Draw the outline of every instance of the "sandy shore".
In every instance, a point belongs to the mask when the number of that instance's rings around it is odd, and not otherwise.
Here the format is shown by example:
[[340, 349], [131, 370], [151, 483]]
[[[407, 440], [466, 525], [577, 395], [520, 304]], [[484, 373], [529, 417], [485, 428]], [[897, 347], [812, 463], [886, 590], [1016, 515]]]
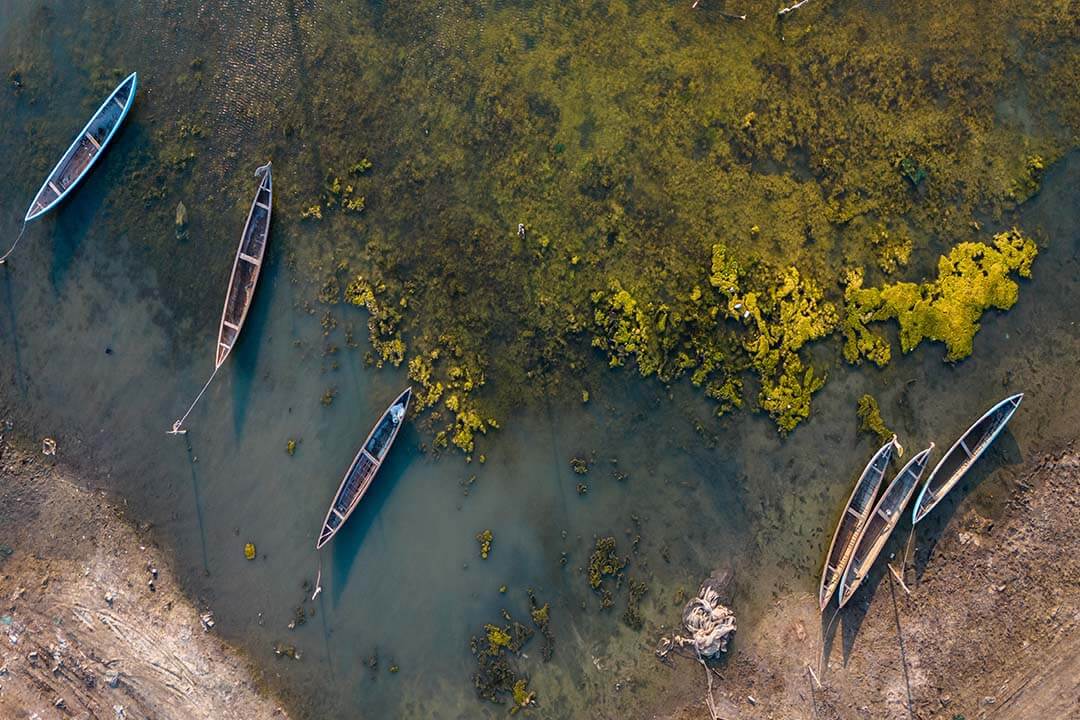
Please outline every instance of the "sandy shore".
[[[713, 686], [720, 717], [729, 720], [748, 718], [868, 719], [1061, 720], [1080, 717], [1080, 455], [1072, 450], [1030, 461], [995, 522], [974, 509], [954, 515], [936, 538], [919, 537], [914, 571], [907, 574], [911, 595], [885, 572], [882, 560], [828, 635], [814, 596], [807, 595], [782, 598], [757, 628], [757, 637], [739, 637], [732, 654], [714, 664]], [[694, 688], [683, 686], [670, 719], [707, 718], [704, 672], [695, 660], [678, 658], [672, 668], [672, 676], [693, 677]], [[823, 637], [829, 656], [816, 684], [807, 667], [818, 669]]]
[[[1080, 688], [1080, 455], [1071, 450], [1028, 461], [1010, 496], [992, 520], [973, 509], [954, 515], [936, 537], [919, 537], [910, 595], [879, 566], [828, 634], [811, 594], [783, 597], [749, 633], [739, 635], [731, 653], [713, 665], [714, 698], [724, 720], [761, 718], [825, 720], [915, 718], [1015, 720], [1077, 718]], [[34, 450], [0, 445], [0, 719], [155, 718], [186, 720], [285, 718], [287, 714], [261, 689], [257, 674], [240, 654], [203, 627], [204, 608], [196, 608], [178, 589], [166, 554], [102, 495], [82, 490], [66, 470]], [[662, 702], [671, 712], [641, 714], [678, 720], [706, 718], [704, 670], [692, 659], [674, 658], [669, 665], [671, 684]], [[828, 656], [816, 683], [807, 668], [817, 668], [824, 637]]]
[[81, 490], [66, 471], [39, 453], [0, 443], [0, 715], [5, 720], [150, 718], [186, 720], [286, 718], [286, 713], [260, 691], [255, 673], [241, 656], [204, 627], [205, 608], [196, 608], [178, 589], [167, 556], [101, 495]]

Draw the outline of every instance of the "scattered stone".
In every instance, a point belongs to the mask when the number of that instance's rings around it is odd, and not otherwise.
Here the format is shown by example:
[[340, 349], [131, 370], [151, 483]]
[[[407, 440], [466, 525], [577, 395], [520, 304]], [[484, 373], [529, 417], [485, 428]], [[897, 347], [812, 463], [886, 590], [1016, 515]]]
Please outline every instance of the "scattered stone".
[[175, 234], [177, 240], [183, 240], [187, 238], [188, 218], [188, 212], [186, 207], [183, 202], [179, 202], [175, 211]]
[[120, 683], [120, 673], [115, 671], [110, 671], [106, 673], [105, 678], [106, 683], [110, 688], [115, 689], [119, 687]]
[[55, 456], [57, 449], [57, 443], [55, 439], [46, 436], [42, 441], [42, 451], [44, 455], [51, 456]]
[[212, 611], [207, 611], [200, 615], [200, 621], [205, 632], [209, 632], [215, 625], [214, 617]]

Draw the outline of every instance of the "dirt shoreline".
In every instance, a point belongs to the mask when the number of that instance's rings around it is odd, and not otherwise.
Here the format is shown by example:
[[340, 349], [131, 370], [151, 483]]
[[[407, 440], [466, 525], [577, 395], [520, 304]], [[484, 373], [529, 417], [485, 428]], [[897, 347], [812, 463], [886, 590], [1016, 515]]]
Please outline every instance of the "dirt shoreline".
[[[884, 569], [883, 561], [845, 610], [829, 635], [810, 594], [782, 598], [755, 627], [756, 637], [740, 637], [731, 655], [714, 664], [713, 687], [721, 719], [767, 718], [822, 720], [874, 719], [1009, 720], [1063, 720], [1080, 718], [1080, 454], [1072, 448], [1028, 461], [996, 521], [963, 506], [934, 538], [918, 538], [914, 572], [908, 572], [909, 595]], [[694, 678], [669, 699], [676, 712], [656, 715], [673, 720], [707, 718], [704, 672], [695, 660], [675, 659], [672, 675]], [[828, 638], [828, 661], [817, 686], [807, 668], [818, 668], [823, 636]], [[897, 629], [903, 641], [903, 663]]]
[[288, 717], [285, 711], [262, 688], [256, 672], [241, 653], [204, 628], [203, 613], [179, 590], [168, 554], [102, 493], [84, 490], [68, 470], [29, 448], [17, 448], [0, 440], [0, 690], [0, 718], [48, 720], [138, 718], [189, 720], [253, 720]]
[[[973, 508], [955, 514], [935, 537], [918, 539], [910, 596], [879, 567], [829, 634], [829, 661], [816, 686], [807, 668], [816, 667], [826, 628], [811, 594], [783, 596], [749, 634], [739, 636], [730, 655], [714, 664], [713, 686], [720, 717], [729, 720], [760, 718], [824, 720], [915, 718], [1014, 720], [1080, 718], [1080, 454], [1072, 448], [1028, 461], [995, 521]], [[150, 717], [192, 720], [287, 718], [285, 710], [269, 695], [243, 654], [203, 628], [199, 609], [178, 589], [167, 553], [102, 493], [83, 490], [72, 473], [35, 449], [0, 443], [0, 717], [18, 719]], [[704, 673], [694, 659], [673, 658], [669, 686], [660, 699], [670, 712], [641, 714], [675, 720], [706, 718]], [[902, 662], [897, 625], [904, 642]]]

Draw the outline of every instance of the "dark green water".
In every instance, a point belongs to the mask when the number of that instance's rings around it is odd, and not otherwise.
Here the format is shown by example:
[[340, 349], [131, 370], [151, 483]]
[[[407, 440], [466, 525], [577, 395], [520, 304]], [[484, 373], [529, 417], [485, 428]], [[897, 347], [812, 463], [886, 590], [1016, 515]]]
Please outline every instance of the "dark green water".
[[[339, 479], [374, 419], [407, 381], [403, 372], [365, 367], [362, 347], [325, 358], [319, 317], [306, 309], [313, 295], [306, 269], [326, 244], [347, 243], [346, 229], [275, 223], [266, 267], [243, 337], [181, 439], [164, 434], [212, 368], [212, 344], [231, 260], [255, 182], [251, 171], [272, 155], [276, 195], [286, 207], [307, 196], [308, 161], [321, 154], [316, 133], [284, 134], [284, 123], [302, 124], [334, 79], [320, 76], [318, 55], [299, 43], [301, 15], [291, 3], [13, 3], [0, 6], [0, 69], [18, 68], [24, 89], [4, 88], [0, 103], [6, 181], [0, 188], [0, 223], [12, 239], [33, 190], [120, 72], [139, 70], [141, 88], [131, 117], [93, 173], [59, 211], [29, 229], [14, 261], [0, 272], [0, 408], [26, 438], [56, 437], [61, 460], [83, 470], [88, 482], [121, 496], [176, 554], [187, 592], [216, 611], [221, 633], [245, 648], [302, 717], [497, 717], [506, 711], [474, 699], [468, 638], [505, 608], [524, 620], [528, 586], [549, 603], [557, 647], [552, 662], [542, 665], [536, 640], [525, 662], [544, 717], [625, 717], [661, 695], [671, 674], [650, 655], [664, 624], [679, 618], [674, 596], [719, 566], [736, 567], [741, 635], [750, 635], [776, 593], [812, 591], [834, 516], [875, 443], [856, 434], [855, 398], [871, 391], [910, 452], [932, 439], [944, 446], [985, 408], [1010, 391], [1028, 392], [1021, 413], [965, 487], [936, 511], [936, 525], [971, 502], [989, 511], [1024, 459], [1074, 437], [1078, 347], [1080, 159], [1073, 154], [1049, 172], [1042, 192], [1023, 209], [1022, 224], [1045, 245], [1013, 311], [986, 317], [972, 359], [945, 366], [940, 346], [924, 347], [881, 372], [830, 367], [831, 381], [815, 399], [813, 420], [784, 441], [764, 417], [742, 414], [716, 422], [707, 403], [683, 384], [669, 392], [628, 372], [612, 372], [587, 405], [554, 403], [513, 413], [487, 446], [485, 465], [421, 453], [424, 437], [408, 426], [365, 502], [324, 555], [323, 590], [312, 618], [295, 631], [286, 627], [315, 572], [314, 537]], [[629, 573], [648, 582], [645, 630], [635, 633], [618, 621], [626, 594], [605, 614], [580, 573], [597, 534], [614, 534], [623, 554], [642, 536]], [[588, 495], [579, 496], [569, 459], [594, 453]], [[187, 240], [176, 240], [172, 209], [182, 200], [191, 214]], [[482, 562], [474, 535], [485, 527], [495, 531], [494, 553]], [[274, 642], [294, 643], [304, 656], [299, 662], [273, 657]], [[393, 88], [390, 67], [373, 69], [372, 79]], [[363, 329], [366, 315], [350, 308], [341, 319]], [[244, 561], [243, 544], [259, 548], [256, 562]], [[295, 457], [284, 453], [288, 438], [301, 439]], [[338, 392], [329, 408], [319, 398], [332, 385]], [[612, 478], [610, 458], [629, 479]], [[283, 124], [264, 122], [279, 109]], [[365, 666], [377, 649], [378, 670]]]

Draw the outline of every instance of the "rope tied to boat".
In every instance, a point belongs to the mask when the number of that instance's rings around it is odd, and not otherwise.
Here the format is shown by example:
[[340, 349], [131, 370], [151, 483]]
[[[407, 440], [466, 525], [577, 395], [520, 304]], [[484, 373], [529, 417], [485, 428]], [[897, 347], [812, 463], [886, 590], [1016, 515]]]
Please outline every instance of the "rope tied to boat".
[[204, 394], [215, 377], [221, 365], [218, 365], [213, 372], [185, 414], [173, 424], [171, 430], [167, 431], [167, 434], [181, 435], [186, 434], [187, 430], [182, 430], [181, 427]]
[[263, 165], [258, 167], [255, 171], [255, 177], [260, 178], [264, 176], [267, 172], [271, 171], [272, 161], [268, 161], [267, 163]]
[[19, 243], [25, 232], [28, 222], [24, 220], [21, 230], [12, 246], [0, 257], [0, 265], [4, 264], [6, 260], [14, 251]]

